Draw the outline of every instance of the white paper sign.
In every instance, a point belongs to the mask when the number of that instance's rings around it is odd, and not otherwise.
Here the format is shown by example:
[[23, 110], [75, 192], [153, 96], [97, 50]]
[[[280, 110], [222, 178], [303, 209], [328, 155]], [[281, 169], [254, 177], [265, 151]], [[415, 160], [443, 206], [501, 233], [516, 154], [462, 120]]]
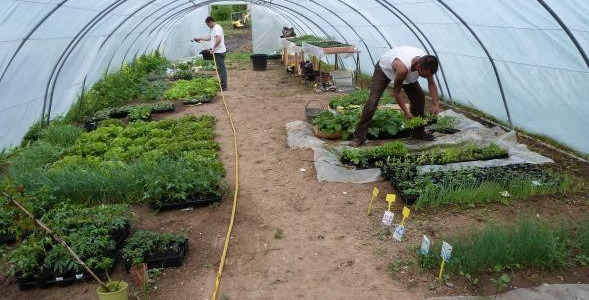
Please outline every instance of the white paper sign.
[[441, 256], [444, 261], [449, 262], [451, 257], [452, 250], [452, 246], [446, 242], [443, 242], [441, 252]]
[[395, 230], [393, 234], [393, 238], [400, 242], [404, 236], [405, 228], [403, 225], [398, 225]]
[[382, 223], [386, 226], [392, 226], [394, 215], [395, 214], [389, 211], [385, 211], [382, 219]]
[[429, 254], [429, 250], [431, 243], [427, 236], [423, 235], [423, 237], [421, 245], [421, 254], [424, 255], [424, 256]]

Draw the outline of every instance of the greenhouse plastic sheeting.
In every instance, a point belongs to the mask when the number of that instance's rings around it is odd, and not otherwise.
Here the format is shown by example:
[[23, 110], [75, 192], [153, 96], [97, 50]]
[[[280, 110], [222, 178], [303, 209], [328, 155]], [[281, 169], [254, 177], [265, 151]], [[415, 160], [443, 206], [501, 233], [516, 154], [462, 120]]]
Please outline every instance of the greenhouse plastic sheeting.
[[[508, 111], [514, 126], [532, 133], [545, 135], [584, 153], [589, 153], [589, 141], [585, 132], [589, 107], [584, 102], [589, 92], [589, 60], [586, 53], [589, 43], [589, 2], [580, 0], [559, 1], [555, 0], [421, 0], [362, 0], [275, 0], [271, 1], [244, 1], [278, 16], [295, 29], [298, 35], [311, 34], [356, 45], [361, 52], [360, 60], [363, 73], [371, 74], [375, 63], [384, 52], [395, 46], [412, 45], [439, 56], [441, 67], [436, 79], [440, 93], [458, 103], [476, 108], [508, 123]], [[204, 27], [201, 20], [211, 4], [223, 4], [224, 1], [122, 0], [89, 1], [85, 0], [0, 0], [0, 149], [18, 144], [29, 126], [48, 113], [53, 117], [64, 114], [84, 89], [89, 87], [107, 71], [115, 71], [138, 55], [159, 49], [174, 59], [193, 55], [197, 49], [186, 41]], [[256, 37], [277, 34], [281, 23], [264, 21], [264, 15], [257, 12], [255, 17], [260, 20], [260, 27], [255, 27]], [[352, 69], [352, 61], [343, 61], [346, 67]]]

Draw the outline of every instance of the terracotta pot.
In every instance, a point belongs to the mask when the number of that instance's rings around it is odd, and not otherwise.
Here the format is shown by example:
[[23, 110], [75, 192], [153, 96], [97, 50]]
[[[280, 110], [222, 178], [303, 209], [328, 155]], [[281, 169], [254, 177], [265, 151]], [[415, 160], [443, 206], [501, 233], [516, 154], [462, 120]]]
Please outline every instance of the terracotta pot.
[[325, 133], [320, 130], [317, 126], [314, 126], [314, 132], [317, 137], [322, 138], [333, 140], [341, 139], [342, 135], [340, 132], [330, 133]]
[[146, 277], [148, 268], [146, 263], [140, 263], [142, 264], [137, 264], [132, 266], [129, 271], [132, 279], [133, 285], [139, 287], [139, 286], [143, 286]]

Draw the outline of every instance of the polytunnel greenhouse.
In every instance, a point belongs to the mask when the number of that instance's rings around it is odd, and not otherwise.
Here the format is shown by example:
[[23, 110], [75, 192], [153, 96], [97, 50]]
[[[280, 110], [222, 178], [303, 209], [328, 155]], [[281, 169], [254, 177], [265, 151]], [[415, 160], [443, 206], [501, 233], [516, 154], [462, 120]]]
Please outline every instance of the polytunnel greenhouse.
[[477, 296], [504, 299], [589, 299], [589, 142], [586, 131], [589, 106], [582, 104], [589, 93], [589, 3], [577, 0], [364, 0], [175, 1], [163, 0], [0, 0], [0, 277], [2, 299], [441, 299]]

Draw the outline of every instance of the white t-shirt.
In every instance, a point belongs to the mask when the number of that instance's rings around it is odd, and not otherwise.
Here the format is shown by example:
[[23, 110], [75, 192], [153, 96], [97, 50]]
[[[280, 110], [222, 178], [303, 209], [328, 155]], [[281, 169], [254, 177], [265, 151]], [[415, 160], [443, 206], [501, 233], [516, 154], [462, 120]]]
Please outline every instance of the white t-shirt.
[[218, 46], [215, 50], [215, 53], [225, 53], [226, 49], [224, 41], [224, 32], [222, 28], [219, 24], [217, 24], [212, 28], [211, 33], [211, 48], [215, 45], [216, 41], [216, 36], [220, 36], [221, 38], [220, 42]]
[[421, 49], [409, 46], [400, 46], [392, 49], [386, 52], [379, 60], [379, 64], [385, 74], [390, 80], [394, 81], [395, 77], [395, 71], [392, 65], [393, 61], [398, 58], [406, 66], [409, 71], [406, 78], [402, 84], [408, 84], [413, 83], [417, 81], [419, 77], [418, 71], [411, 71], [411, 63], [412, 59], [418, 56], [423, 56], [427, 54]]

